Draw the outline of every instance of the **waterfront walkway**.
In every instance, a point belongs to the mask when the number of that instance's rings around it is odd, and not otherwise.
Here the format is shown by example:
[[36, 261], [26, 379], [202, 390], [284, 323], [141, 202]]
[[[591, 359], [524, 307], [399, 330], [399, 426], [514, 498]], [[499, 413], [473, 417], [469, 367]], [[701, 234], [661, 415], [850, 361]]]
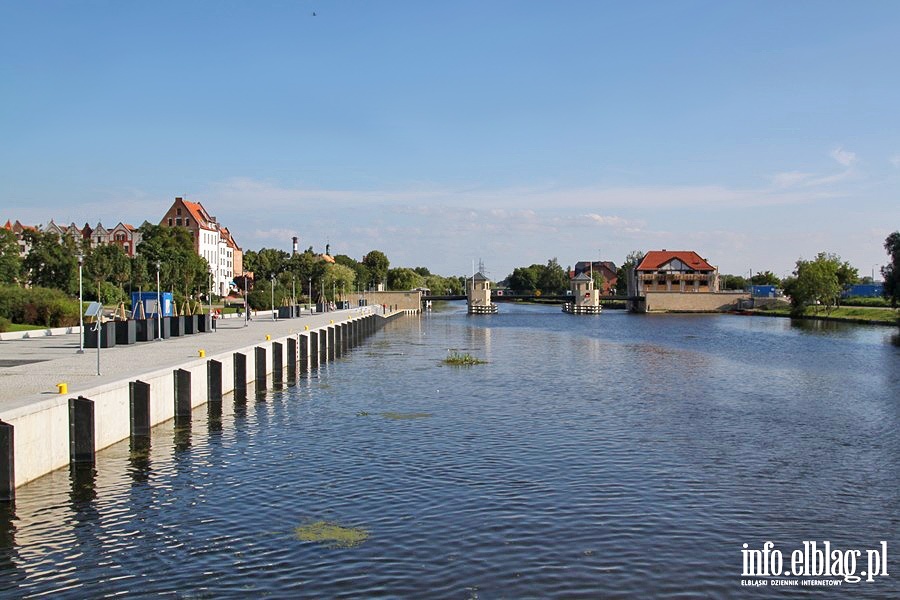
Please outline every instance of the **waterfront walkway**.
[[196, 334], [100, 350], [101, 376], [97, 375], [97, 348], [86, 348], [83, 354], [78, 354], [79, 343], [78, 334], [73, 334], [18, 340], [0, 341], [0, 413], [43, 400], [58, 394], [57, 383], [64, 382], [68, 385], [67, 397], [77, 396], [79, 391], [121, 380], [138, 378], [145, 373], [170, 367], [174, 369], [189, 360], [197, 359], [201, 348], [209, 356], [252, 345], [265, 339], [266, 335], [277, 338], [327, 325], [332, 321], [341, 322], [353, 317], [380, 312], [380, 306], [311, 314], [305, 313], [298, 318], [273, 320], [270, 312], [261, 312], [245, 325], [243, 318], [220, 319], [214, 332]]

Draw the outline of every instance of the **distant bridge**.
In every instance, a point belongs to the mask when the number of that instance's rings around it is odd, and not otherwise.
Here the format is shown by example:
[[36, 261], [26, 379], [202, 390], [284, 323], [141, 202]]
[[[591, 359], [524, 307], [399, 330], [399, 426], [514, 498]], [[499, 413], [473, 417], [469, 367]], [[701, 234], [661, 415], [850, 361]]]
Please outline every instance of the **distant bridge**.
[[[517, 294], [504, 293], [500, 294], [492, 293], [491, 298], [492, 302], [505, 302], [524, 301], [547, 300], [566, 302], [574, 301], [574, 296], [566, 294], [561, 295]], [[463, 301], [467, 300], [467, 295], [422, 295], [422, 301], [432, 300], [449, 301]], [[601, 296], [599, 300], [601, 304], [615, 301], [638, 301], [643, 300], [643, 296], [612, 295], [614, 296]]]

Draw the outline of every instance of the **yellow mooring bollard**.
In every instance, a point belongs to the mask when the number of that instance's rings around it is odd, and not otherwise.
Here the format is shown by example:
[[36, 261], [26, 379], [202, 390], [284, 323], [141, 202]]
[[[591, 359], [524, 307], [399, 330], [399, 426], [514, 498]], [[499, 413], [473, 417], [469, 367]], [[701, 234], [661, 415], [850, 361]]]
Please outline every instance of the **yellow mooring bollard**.
[[330, 324], [334, 324], [334, 320], [332, 320], [334, 319], [330, 320]]
[[265, 338], [267, 341], [271, 340], [271, 336], [268, 334], [266, 334]]
[[307, 324], [305, 327], [306, 332], [307, 331], [309, 331], [309, 327]]
[[203, 349], [199, 349], [198, 353], [200, 358], [204, 358], [205, 356], [205, 350]]
[[62, 383], [57, 383], [56, 385], [58, 389], [58, 394], [62, 395], [63, 394], [67, 394], [67, 383], [61, 382]]

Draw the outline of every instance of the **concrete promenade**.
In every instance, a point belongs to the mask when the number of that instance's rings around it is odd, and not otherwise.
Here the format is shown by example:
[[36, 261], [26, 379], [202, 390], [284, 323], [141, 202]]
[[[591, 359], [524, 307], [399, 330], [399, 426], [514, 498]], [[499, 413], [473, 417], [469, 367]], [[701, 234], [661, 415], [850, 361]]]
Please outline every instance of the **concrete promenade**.
[[331, 312], [308, 314], [292, 319], [273, 320], [270, 311], [261, 311], [245, 327], [243, 318], [219, 319], [215, 332], [189, 335], [100, 350], [101, 375], [97, 376], [97, 348], [86, 348], [83, 354], [78, 354], [79, 343], [78, 334], [5, 341], [0, 341], [0, 366], [16, 360], [27, 364], [0, 368], [0, 420], [5, 412], [37, 402], [58, 394], [56, 383], [65, 382], [68, 386], [67, 396], [76, 396], [81, 391], [124, 379], [135, 379], [146, 373], [170, 367], [174, 369], [189, 361], [198, 359], [202, 348], [208, 357], [263, 342], [267, 334], [276, 339], [303, 332], [307, 326], [312, 330], [328, 325], [332, 320], [337, 322], [371, 313], [363, 309], [356, 308]]
[[[267, 376], [275, 372], [280, 379], [286, 367], [329, 360], [376, 331], [384, 322], [408, 313], [402, 309], [383, 316], [380, 305], [276, 320], [262, 312], [247, 324], [240, 318], [218, 320], [216, 331], [110, 348], [100, 350], [100, 377], [97, 373], [97, 349], [87, 349], [79, 355], [78, 334], [73, 334], [0, 342], [0, 500], [12, 498], [15, 488], [67, 464], [93, 463], [95, 452], [128, 437], [149, 435], [149, 428], [172, 418], [188, 417], [192, 409], [207, 402], [221, 402], [222, 395], [240, 389], [242, 396], [252, 382], [256, 391], [267, 389]], [[68, 391], [58, 394], [57, 383], [67, 383]]]

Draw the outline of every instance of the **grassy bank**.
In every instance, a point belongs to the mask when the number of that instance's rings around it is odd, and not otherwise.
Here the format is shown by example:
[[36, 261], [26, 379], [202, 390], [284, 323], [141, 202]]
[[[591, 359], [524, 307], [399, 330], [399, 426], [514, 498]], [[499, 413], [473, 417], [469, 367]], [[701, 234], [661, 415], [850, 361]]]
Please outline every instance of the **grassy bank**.
[[789, 307], [782, 307], [762, 308], [749, 311], [754, 314], [770, 316], [776, 316], [859, 323], [891, 325], [900, 325], [900, 314], [897, 310], [890, 308], [874, 308], [841, 306], [828, 311], [820, 307], [807, 307], [801, 315], [792, 314]]

